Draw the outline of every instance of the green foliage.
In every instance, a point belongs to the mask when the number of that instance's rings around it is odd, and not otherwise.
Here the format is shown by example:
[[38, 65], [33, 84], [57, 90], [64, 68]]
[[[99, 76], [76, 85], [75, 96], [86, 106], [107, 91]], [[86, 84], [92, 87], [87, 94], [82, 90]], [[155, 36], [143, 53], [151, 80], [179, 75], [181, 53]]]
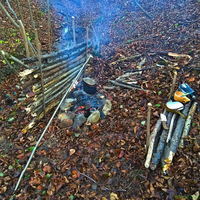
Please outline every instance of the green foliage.
[[175, 26], [176, 29], [178, 27], [178, 23], [176, 23]]
[[38, 15], [41, 17], [45, 16], [43, 15], [45, 14], [41, 11], [38, 11]]

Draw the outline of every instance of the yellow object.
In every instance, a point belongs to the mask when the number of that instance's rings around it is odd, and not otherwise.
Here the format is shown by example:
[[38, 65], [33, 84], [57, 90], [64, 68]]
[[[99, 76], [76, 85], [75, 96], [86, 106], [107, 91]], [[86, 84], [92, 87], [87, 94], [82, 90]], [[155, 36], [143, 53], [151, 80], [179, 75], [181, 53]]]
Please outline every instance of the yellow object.
[[174, 95], [174, 99], [177, 101], [184, 103], [186, 103], [190, 101], [191, 100], [187, 97], [186, 96], [183, 92], [179, 91], [176, 91]]

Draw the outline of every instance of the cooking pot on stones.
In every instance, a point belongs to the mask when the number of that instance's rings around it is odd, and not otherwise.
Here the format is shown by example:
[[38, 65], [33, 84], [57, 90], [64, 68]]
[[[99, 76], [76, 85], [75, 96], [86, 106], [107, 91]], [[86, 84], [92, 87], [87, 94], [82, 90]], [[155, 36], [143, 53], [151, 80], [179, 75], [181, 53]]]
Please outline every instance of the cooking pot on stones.
[[88, 94], [92, 94], [92, 95], [96, 93], [96, 81], [94, 79], [87, 77], [85, 78], [83, 78], [83, 90]]

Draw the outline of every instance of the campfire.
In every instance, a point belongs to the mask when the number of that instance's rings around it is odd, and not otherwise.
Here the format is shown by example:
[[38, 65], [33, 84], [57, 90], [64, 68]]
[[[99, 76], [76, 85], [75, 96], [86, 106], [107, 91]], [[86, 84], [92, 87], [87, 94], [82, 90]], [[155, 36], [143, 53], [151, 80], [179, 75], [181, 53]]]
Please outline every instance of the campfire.
[[60, 127], [62, 128], [66, 128], [72, 125], [75, 130], [79, 129], [81, 125], [85, 124], [89, 125], [93, 123], [97, 123], [100, 119], [104, 119], [106, 114], [107, 114], [107, 111], [111, 110], [111, 102], [107, 99], [106, 99], [104, 94], [103, 91], [100, 91], [96, 92], [96, 84], [95, 80], [88, 77], [86, 77], [77, 85], [76, 89], [72, 92], [70, 96], [64, 100], [60, 107], [61, 111], [61, 112], [58, 117], [60, 121]]

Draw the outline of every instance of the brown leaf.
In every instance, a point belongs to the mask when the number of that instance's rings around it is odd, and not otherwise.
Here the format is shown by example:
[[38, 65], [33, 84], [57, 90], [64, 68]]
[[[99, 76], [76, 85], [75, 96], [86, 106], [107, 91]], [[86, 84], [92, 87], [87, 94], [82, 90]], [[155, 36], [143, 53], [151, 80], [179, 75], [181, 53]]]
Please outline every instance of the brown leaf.
[[48, 165], [46, 165], [43, 169], [44, 172], [48, 172], [48, 174], [51, 170], [51, 167]]
[[76, 179], [80, 177], [80, 173], [78, 173], [78, 172], [74, 170], [73, 172], [72, 170], [73, 176], [72, 177]]
[[69, 155], [71, 156], [72, 155], [77, 151], [74, 149], [70, 149]]
[[91, 175], [93, 176], [93, 179], [98, 181], [98, 176], [97, 178], [96, 174]]
[[5, 193], [7, 191], [7, 187], [5, 185], [2, 189], [1, 187], [1, 194]]
[[121, 165], [121, 162], [118, 161], [116, 164], [116, 166], [118, 169]]
[[20, 160], [24, 158], [24, 153], [23, 153], [19, 155], [16, 157]]
[[189, 82], [193, 82], [195, 79], [196, 78], [192, 77], [189, 79]]
[[123, 157], [124, 153], [124, 152], [125, 151], [121, 150], [118, 157], [120, 158]]

